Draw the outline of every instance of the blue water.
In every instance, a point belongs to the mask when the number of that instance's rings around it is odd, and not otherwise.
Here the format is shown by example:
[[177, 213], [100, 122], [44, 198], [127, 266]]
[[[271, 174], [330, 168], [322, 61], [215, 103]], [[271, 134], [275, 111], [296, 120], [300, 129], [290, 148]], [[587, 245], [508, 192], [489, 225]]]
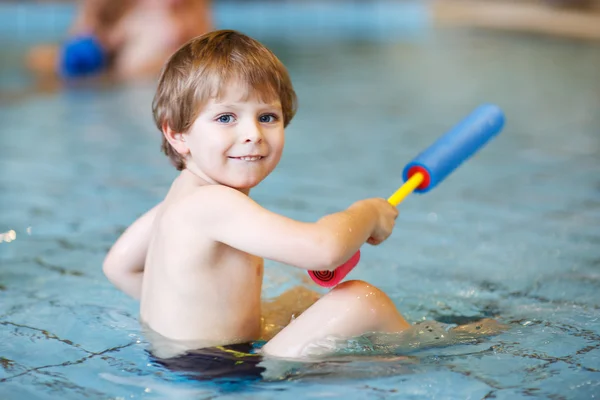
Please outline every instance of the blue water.
[[[21, 96], [4, 96], [0, 105], [0, 231], [4, 242], [0, 243], [0, 399], [256, 398], [268, 399], [344, 397], [354, 399], [400, 398], [513, 399], [525, 398], [586, 399], [600, 394], [600, 44], [484, 32], [433, 31], [409, 40], [359, 42], [341, 39], [324, 43], [290, 42], [265, 39], [287, 64], [300, 96], [300, 111], [288, 130], [287, 145], [280, 167], [252, 195], [267, 208], [298, 219], [314, 220], [366, 196], [386, 197], [399, 186], [402, 166], [481, 102], [495, 102], [505, 110], [508, 122], [502, 134], [431, 193], [410, 197], [401, 205], [397, 228], [389, 240], [378, 247], [364, 246], [361, 265], [352, 274], [352, 278], [367, 280], [386, 291], [409, 321], [435, 320], [449, 324], [490, 316], [511, 326], [505, 333], [468, 343], [409, 352], [406, 358], [358, 356], [296, 366], [283, 381], [236, 384], [189, 381], [149, 364], [137, 317], [137, 304], [110, 285], [101, 273], [101, 262], [109, 246], [132, 220], [161, 199], [175, 173], [159, 150], [160, 136], [151, 122], [152, 83], [102, 89], [74, 88], [56, 93], [30, 94], [28, 76], [20, 74]], [[305, 280], [305, 273], [267, 261], [265, 297], [272, 297]]]

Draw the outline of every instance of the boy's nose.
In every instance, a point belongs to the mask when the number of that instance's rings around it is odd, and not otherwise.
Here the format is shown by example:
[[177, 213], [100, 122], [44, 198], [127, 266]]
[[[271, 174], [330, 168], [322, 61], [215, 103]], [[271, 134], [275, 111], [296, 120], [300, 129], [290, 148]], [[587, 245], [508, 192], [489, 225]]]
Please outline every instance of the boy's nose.
[[263, 140], [263, 136], [261, 128], [258, 123], [251, 123], [246, 125], [243, 129], [243, 143], [259, 143]]

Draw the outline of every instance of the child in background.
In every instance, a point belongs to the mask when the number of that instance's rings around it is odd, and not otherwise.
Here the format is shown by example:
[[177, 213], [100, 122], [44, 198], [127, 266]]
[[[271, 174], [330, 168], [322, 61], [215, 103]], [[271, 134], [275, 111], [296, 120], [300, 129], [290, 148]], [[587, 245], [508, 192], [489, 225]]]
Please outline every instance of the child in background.
[[143, 78], [157, 74], [169, 55], [189, 39], [211, 30], [210, 0], [84, 0], [69, 33], [69, 38], [61, 48], [55, 45], [39, 46], [31, 50], [28, 59], [28, 66], [41, 77], [60, 75], [64, 78], [70, 79], [94, 75], [105, 72], [117, 79]]
[[261, 291], [263, 276], [263, 257], [306, 270], [331, 270], [346, 261], [366, 242], [377, 246], [391, 234], [398, 211], [383, 198], [374, 198], [358, 201], [345, 210], [325, 216], [314, 222], [299, 222], [264, 209], [249, 197], [250, 190], [268, 176], [278, 164], [284, 147], [284, 130], [296, 112], [296, 96], [286, 69], [273, 53], [256, 41], [238, 32], [226, 30], [213, 32], [191, 40], [172, 55], [162, 71], [153, 104], [154, 121], [163, 134], [162, 149], [181, 173], [174, 181], [164, 200], [132, 224], [112, 247], [104, 262], [104, 272], [117, 287], [135, 298], [141, 299], [140, 318], [153, 345], [153, 353], [163, 359], [203, 354], [210, 358], [215, 350], [240, 352], [239, 346], [270, 336], [261, 353], [271, 356], [296, 359], [315, 354], [314, 344], [327, 337], [351, 338], [369, 332], [400, 332], [409, 327], [388, 296], [374, 286], [362, 281], [343, 282], [318, 300], [305, 291], [307, 309], [279, 332], [265, 333], [261, 320]]

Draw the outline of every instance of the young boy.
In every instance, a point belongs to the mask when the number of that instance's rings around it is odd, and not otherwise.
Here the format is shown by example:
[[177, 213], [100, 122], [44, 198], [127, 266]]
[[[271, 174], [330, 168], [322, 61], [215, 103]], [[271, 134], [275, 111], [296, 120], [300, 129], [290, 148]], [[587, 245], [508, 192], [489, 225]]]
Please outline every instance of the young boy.
[[[256, 41], [238, 32], [222, 29], [191, 40], [174, 53], [163, 68], [153, 104], [155, 122], [163, 134], [162, 149], [180, 172], [163, 201], [132, 224], [110, 250], [104, 263], [104, 272], [117, 287], [141, 301], [140, 313], [156, 355], [165, 358], [194, 350], [247, 343], [261, 339], [261, 288], [263, 276], [263, 257], [306, 270], [332, 270], [347, 260], [366, 242], [376, 246], [391, 235], [398, 212], [385, 199], [375, 198], [358, 201], [345, 210], [325, 216], [313, 223], [295, 221], [262, 208], [249, 197], [249, 192], [273, 171], [280, 159], [284, 144], [284, 130], [296, 112], [296, 96], [286, 69], [273, 53]], [[346, 281], [317, 301], [265, 344], [261, 353], [271, 356], [298, 359], [316, 351], [311, 345], [329, 336], [350, 338], [369, 332], [398, 332], [410, 327], [383, 292], [363, 281]]]

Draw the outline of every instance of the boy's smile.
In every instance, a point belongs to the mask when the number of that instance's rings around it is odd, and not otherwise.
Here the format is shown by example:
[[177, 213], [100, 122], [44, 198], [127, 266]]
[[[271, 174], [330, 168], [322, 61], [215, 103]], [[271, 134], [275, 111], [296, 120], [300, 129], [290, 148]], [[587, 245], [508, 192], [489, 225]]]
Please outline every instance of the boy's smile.
[[259, 94], [242, 84], [236, 82], [229, 85], [219, 98], [211, 98], [204, 106], [188, 132], [181, 136], [186, 145], [186, 168], [211, 183], [220, 184], [245, 191], [255, 186], [270, 174], [279, 162], [284, 144], [284, 126], [282, 108], [279, 101], [264, 102]]
[[237, 160], [246, 161], [250, 161], [250, 162], [262, 160], [265, 157], [258, 155], [248, 155], [250, 156], [232, 157], [230, 156], [229, 158]]

